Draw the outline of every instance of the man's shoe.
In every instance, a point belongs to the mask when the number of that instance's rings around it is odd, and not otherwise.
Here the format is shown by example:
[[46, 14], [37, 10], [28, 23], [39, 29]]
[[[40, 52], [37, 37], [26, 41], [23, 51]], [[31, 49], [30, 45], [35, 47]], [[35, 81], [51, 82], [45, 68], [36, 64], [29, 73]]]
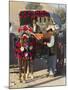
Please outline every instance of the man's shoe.
[[47, 72], [46, 77], [49, 77], [49, 73], [48, 74]]

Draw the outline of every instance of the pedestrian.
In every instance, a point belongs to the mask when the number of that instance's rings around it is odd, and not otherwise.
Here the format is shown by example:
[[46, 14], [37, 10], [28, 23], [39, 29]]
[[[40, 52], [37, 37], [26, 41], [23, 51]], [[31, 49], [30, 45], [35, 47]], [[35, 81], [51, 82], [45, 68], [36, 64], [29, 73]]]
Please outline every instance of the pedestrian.
[[51, 28], [47, 30], [47, 34], [51, 35], [50, 36], [50, 41], [48, 42], [44, 42], [44, 46], [45, 44], [48, 48], [48, 54], [47, 67], [47, 72], [48, 70], [47, 76], [54, 76], [55, 75], [56, 67], [57, 58], [56, 55], [56, 42], [55, 44], [56, 40], [55, 42], [55, 36], [53, 32], [54, 32], [52, 28]]

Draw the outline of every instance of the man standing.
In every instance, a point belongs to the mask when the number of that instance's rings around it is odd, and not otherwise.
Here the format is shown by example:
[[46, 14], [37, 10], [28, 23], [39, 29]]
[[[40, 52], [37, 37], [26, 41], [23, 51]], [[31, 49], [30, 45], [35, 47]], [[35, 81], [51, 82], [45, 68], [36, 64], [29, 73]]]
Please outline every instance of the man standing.
[[52, 29], [51, 28], [47, 30], [47, 32], [50, 36], [50, 41], [48, 42], [44, 42], [44, 45], [47, 45], [48, 49], [49, 54], [48, 52], [49, 55], [48, 56], [47, 64], [48, 68], [47, 66], [48, 72], [47, 76], [54, 76], [55, 75], [56, 65], [57, 60], [56, 53], [56, 42], [55, 44], [56, 40], [55, 42], [55, 37]]
[[32, 28], [33, 26], [33, 33], [42, 33], [40, 29], [40, 28], [39, 24], [38, 26], [35, 19], [33, 19]]

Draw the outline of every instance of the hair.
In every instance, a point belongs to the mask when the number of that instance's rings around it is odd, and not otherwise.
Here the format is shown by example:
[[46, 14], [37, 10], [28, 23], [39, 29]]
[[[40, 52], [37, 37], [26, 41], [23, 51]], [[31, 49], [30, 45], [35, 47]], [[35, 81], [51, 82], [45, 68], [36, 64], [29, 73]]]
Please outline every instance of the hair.
[[51, 32], [49, 31], [53, 32], [52, 28], [51, 28], [46, 32]]

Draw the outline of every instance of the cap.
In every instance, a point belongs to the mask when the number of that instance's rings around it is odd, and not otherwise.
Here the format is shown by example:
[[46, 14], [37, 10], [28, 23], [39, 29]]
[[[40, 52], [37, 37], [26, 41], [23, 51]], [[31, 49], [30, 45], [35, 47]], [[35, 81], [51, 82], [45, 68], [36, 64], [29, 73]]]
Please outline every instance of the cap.
[[49, 25], [46, 29], [46, 31], [49, 31], [51, 28], [54, 32], [55, 28], [54, 25]]

